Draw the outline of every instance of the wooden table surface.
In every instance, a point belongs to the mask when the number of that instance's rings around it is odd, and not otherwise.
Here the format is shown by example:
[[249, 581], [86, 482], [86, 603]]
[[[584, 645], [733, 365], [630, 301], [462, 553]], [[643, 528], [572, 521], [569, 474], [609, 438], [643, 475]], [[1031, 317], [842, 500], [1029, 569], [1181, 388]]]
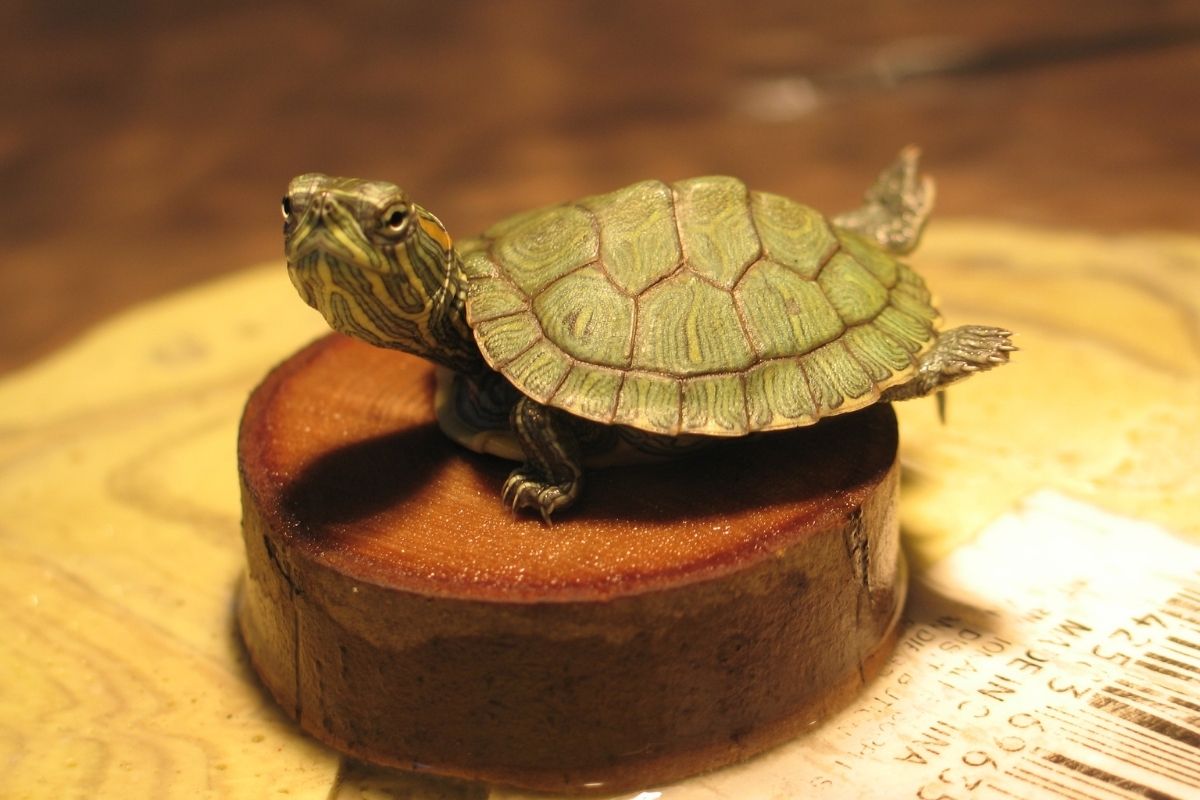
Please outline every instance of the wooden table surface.
[[[0, 795], [6, 798], [391, 797], [515, 800], [520, 794], [378, 770], [347, 761], [299, 734], [261, 693], [233, 630], [231, 610], [242, 565], [234, 438], [245, 395], [269, 367], [325, 328], [296, 298], [280, 267], [277, 201], [290, 174], [310, 169], [393, 177], [464, 233], [514, 209], [641, 179], [726, 171], [829, 210], [850, 206], [903, 142], [921, 142], [940, 185], [940, 217], [912, 261], [936, 290], [949, 324], [986, 321], [1018, 330], [1022, 349], [1012, 365], [952, 390], [946, 427], [925, 401], [900, 406], [904, 478], [901, 523], [917, 571], [1036, 490], [1048, 488], [1200, 538], [1200, 243], [1198, 217], [1200, 10], [1194, 3], [829, 3], [800, 15], [783, 4], [740, 3], [721, 13], [642, 3], [339, 4], [337, 11], [298, 4], [87, 4], [58, 0], [8, 4], [0, 14], [0, 81], [9, 105], [0, 138], [6, 201], [0, 220], [1, 364], [29, 366], [0, 379], [0, 676]], [[780, 796], [780, 775], [754, 765], [671, 790], [670, 800]], [[147, 299], [228, 272], [228, 277], [152, 303]], [[49, 357], [86, 328], [128, 306], [134, 306]]]
[[385, 177], [402, 184], [463, 236], [518, 208], [608, 189], [642, 178], [725, 172], [830, 210], [853, 206], [873, 173], [909, 141], [921, 144], [940, 187], [940, 217], [970, 215], [1073, 229], [1195, 231], [1200, 225], [1200, 4], [1186, 0], [1141, 3], [1019, 0], [990, 4], [883, 0], [798, 4], [755, 0], [696, 8], [667, 3], [512, 0], [503, 3], [303, 2], [105, 3], [17, 0], [0, 9], [0, 85], [6, 104], [0, 151], [5, 200], [0, 218], [0, 370], [30, 362], [121, 307], [280, 255], [277, 202], [290, 175], [311, 170]]

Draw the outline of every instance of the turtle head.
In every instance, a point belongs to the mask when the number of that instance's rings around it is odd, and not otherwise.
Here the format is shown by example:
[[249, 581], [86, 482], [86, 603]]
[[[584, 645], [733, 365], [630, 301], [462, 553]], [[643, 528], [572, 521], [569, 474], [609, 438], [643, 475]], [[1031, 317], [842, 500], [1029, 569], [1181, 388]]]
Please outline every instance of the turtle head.
[[319, 311], [334, 329], [377, 345], [404, 350], [444, 363], [461, 361], [465, 331], [471, 357], [479, 358], [464, 319], [459, 320], [465, 289], [461, 266], [446, 229], [436, 217], [412, 201], [396, 184], [311, 173], [293, 178], [282, 201], [285, 251], [291, 281], [305, 302]]
[[285, 249], [291, 275], [306, 302], [324, 312], [321, 305], [336, 278], [369, 273], [411, 277], [414, 290], [435, 292], [441, 285], [452, 243], [443, 225], [433, 215], [413, 203], [397, 185], [386, 182], [334, 177], [312, 172], [293, 179], [282, 202]]

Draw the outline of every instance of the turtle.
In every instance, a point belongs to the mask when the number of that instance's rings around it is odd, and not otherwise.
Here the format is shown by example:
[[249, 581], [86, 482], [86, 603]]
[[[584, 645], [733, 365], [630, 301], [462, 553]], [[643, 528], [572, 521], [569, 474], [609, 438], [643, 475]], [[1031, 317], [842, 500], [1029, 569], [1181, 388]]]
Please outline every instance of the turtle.
[[934, 183], [918, 171], [919, 151], [909, 146], [876, 179], [858, 209], [832, 217], [781, 195], [750, 189], [737, 177], [709, 176], [674, 181], [647, 180], [606, 193], [519, 213], [455, 245], [442, 222], [393, 183], [308, 173], [292, 179], [282, 203], [287, 270], [296, 290], [335, 330], [374, 345], [407, 351], [437, 364], [436, 416], [444, 433], [467, 448], [519, 461], [500, 491], [502, 501], [515, 512], [528, 508], [546, 520], [577, 501], [587, 468], [681, 455], [723, 439], [809, 425], [874, 404], [937, 394], [962, 378], [1007, 362], [1014, 347], [1010, 330], [979, 324], [940, 330], [940, 318], [923, 279], [900, 258], [915, 249], [933, 204]]

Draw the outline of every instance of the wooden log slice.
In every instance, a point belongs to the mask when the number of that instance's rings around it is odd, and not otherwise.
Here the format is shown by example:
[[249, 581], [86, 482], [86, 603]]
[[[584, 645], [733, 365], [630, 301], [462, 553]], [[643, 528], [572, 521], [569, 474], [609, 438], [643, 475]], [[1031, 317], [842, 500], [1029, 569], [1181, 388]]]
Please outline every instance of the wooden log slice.
[[808, 729], [855, 694], [889, 654], [905, 586], [895, 507], [898, 484], [896, 419], [889, 405], [876, 406], [808, 428], [728, 443], [682, 461], [590, 472], [582, 500], [548, 527], [531, 515], [512, 516], [498, 497], [511, 463], [465, 451], [442, 435], [432, 418], [433, 373], [424, 362], [332, 334], [301, 351], [273, 371], [248, 400], [239, 441], [248, 573], [238, 608], [243, 637], [262, 680], [283, 708], [316, 738], [366, 761], [555, 791], [614, 790], [650, 786], [742, 759]]

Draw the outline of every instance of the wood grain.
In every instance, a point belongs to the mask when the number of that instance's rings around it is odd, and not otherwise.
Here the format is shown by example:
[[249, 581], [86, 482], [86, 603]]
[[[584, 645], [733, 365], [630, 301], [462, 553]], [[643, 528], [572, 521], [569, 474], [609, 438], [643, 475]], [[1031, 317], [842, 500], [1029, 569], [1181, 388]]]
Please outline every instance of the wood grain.
[[[0, 673], [7, 679], [0, 697], [0, 796], [16, 798], [362, 797], [364, 793], [419, 798], [484, 798], [490, 792], [476, 785], [426, 779], [350, 764], [298, 732], [258, 687], [233, 632], [233, 597], [243, 560], [234, 444], [239, 415], [249, 392], [271, 366], [326, 329], [320, 317], [299, 302], [278, 263], [128, 312], [54, 356], [0, 382], [0, 627]], [[936, 221], [913, 262], [934, 288], [948, 323], [991, 322], [1017, 330], [1021, 350], [1010, 365], [951, 389], [946, 426], [939, 425], [932, 400], [897, 405], [901, 432], [901, 531], [918, 567], [962, 541], [1033, 489], [1053, 488], [1112, 510], [1155, 521], [1200, 541], [1200, 272], [1200, 238], [1168, 235], [1095, 236], [1000, 224]], [[743, 769], [671, 788], [671, 799], [755, 796], [765, 770], [787, 773], [790, 745]], [[521, 794], [491, 790], [493, 800]]]
[[723, 446], [687, 459], [589, 472], [585, 497], [552, 526], [505, 509], [498, 494], [512, 463], [462, 450], [439, 432], [433, 415], [433, 366], [412, 357], [332, 334], [287, 359], [251, 395], [241, 427], [238, 446], [248, 573], [239, 619], [258, 673], [285, 710], [316, 738], [370, 761], [551, 791], [614, 791], [656, 785], [749, 757], [807, 729], [859, 692], [888, 658], [906, 588], [899, 557], [895, 416], [882, 404], [814, 426]]

